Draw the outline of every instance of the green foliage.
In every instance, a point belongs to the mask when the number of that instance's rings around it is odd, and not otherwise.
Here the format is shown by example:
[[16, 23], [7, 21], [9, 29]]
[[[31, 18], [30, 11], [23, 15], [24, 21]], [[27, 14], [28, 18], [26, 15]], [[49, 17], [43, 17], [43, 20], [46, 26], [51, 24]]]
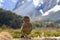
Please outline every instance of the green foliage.
[[[52, 30], [50, 31], [45, 30], [41, 32], [41, 29], [40, 31], [38, 30], [32, 30], [31, 34], [27, 36], [34, 37], [43, 37], [43, 36], [47, 37], [51, 37], [55, 36], [56, 37], [60, 36], [60, 31], [52, 32]], [[14, 38], [20, 38], [21, 36], [22, 35], [20, 30], [12, 30], [14, 29], [10, 30], [12, 29], [8, 30], [9, 29], [5, 30], [1, 30], [0, 28], [0, 32], [4, 31], [8, 31], [13, 37]], [[44, 33], [43, 35], [41, 34]]]
[[[8, 26], [10, 28], [16, 29], [20, 28], [23, 21], [23, 19], [22, 21], [23, 17], [16, 14], [10, 11], [5, 10], [0, 8], [0, 27], [4, 24]], [[38, 28], [42, 28], [40, 27], [45, 28], [46, 27], [47, 28], [51, 28], [49, 27], [56, 28], [60, 28], [60, 26], [57, 24], [53, 22], [43, 22], [37, 21], [33, 21], [32, 24], [33, 24], [33, 28], [37, 27]]]
[[2, 27], [3, 31], [4, 30], [8, 27], [7, 26], [3, 24]]
[[4, 24], [8, 26], [10, 27], [8, 28], [12, 28], [16, 29], [21, 27], [22, 21], [22, 16], [17, 15], [14, 13], [13, 12], [1, 9], [0, 10], [0, 26], [2, 26]]
[[34, 29], [35, 27], [40, 28], [60, 28], [60, 25], [56, 24], [58, 23], [50, 22], [45, 22], [35, 21], [33, 22], [32, 22]]
[[60, 32], [57, 32], [53, 34], [57, 37], [60, 36]]
[[44, 36], [48, 37], [53, 36], [53, 33], [49, 32], [44, 32]]
[[28, 36], [35, 37], [41, 37], [41, 32], [37, 31], [32, 31], [30, 35]]
[[10, 34], [15, 38], [20, 38], [22, 34], [20, 34], [22, 33], [18, 31], [14, 31]]

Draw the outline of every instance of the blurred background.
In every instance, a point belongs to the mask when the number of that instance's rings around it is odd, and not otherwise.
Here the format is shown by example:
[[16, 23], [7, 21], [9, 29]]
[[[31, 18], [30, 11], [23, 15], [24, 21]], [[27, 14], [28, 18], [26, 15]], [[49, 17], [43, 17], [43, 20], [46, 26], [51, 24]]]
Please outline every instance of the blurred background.
[[[35, 31], [33, 30], [34, 32], [32, 32], [33, 34], [29, 35], [34, 37], [34, 36], [39, 36], [40, 35], [40, 31], [42, 32], [46, 32], [47, 31], [47, 32], [45, 36], [47, 35], [47, 36], [53, 36], [53, 33], [55, 36], [60, 36], [60, 0], [0, 0], [0, 31], [6, 30], [6, 31], [8, 30], [10, 33], [12, 33], [13, 37], [20, 37], [21, 34], [20, 34], [20, 31], [19, 31], [23, 22], [23, 18], [24, 16], [29, 16], [31, 18], [31, 21], [33, 25], [33, 29], [35, 29]], [[35, 31], [37, 31], [38, 28], [40, 30], [39, 32], [37, 33], [38, 35], [32, 35], [35, 34]], [[52, 33], [49, 34], [49, 31], [51, 31]], [[56, 35], [54, 33], [56, 32]], [[17, 29], [16, 31], [15, 29]], [[54, 31], [54, 32], [53, 32]], [[51, 35], [52, 34], [52, 35]]]

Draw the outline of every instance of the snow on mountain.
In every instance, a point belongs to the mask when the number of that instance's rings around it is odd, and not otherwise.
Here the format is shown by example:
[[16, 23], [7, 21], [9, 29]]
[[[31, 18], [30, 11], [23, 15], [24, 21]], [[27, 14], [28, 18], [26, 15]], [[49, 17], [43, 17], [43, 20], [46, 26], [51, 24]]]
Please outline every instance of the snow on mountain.
[[[40, 1], [38, 0], [38, 2], [36, 2], [37, 0], [36, 1], [34, 0], [32, 1], [26, 2], [21, 6], [20, 6], [17, 8], [16, 8], [15, 12], [19, 15], [25, 16], [28, 15], [29, 16], [35, 20], [45, 21], [49, 21], [47, 22], [52, 21], [56, 22], [60, 20], [60, 3], [59, 5], [60, 1], [60, 0], [44, 0]], [[33, 3], [33, 1], [34, 1], [34, 2]], [[38, 4], [35, 4], [36, 3]], [[35, 18], [36, 19], [34, 19], [34, 18]]]
[[41, 16], [37, 17], [37, 20], [47, 22], [55, 22], [60, 23], [59, 19], [60, 21], [60, 9], [59, 11], [53, 12], [53, 11], [48, 14], [50, 15], [45, 16]]
[[[45, 16], [48, 15], [51, 11], [57, 11], [60, 10], [60, 8], [59, 8], [60, 6], [58, 4], [60, 2], [60, 0], [34, 0], [32, 1], [32, 0], [29, 1], [30, 2], [26, 1], [24, 2], [24, 4], [21, 4], [21, 1], [20, 2], [19, 1], [17, 2], [16, 7], [15, 6], [16, 10], [14, 12], [16, 12], [18, 15], [26, 16], [27, 15], [33, 18], [33, 17], [36, 17], [42, 14], [42, 16]], [[24, 0], [21, 0], [24, 1]], [[57, 7], [59, 7], [57, 8]], [[32, 16], [34, 16], [32, 17]], [[19, 4], [20, 3], [20, 4]], [[20, 4], [21, 4], [21, 5]], [[18, 5], [19, 5], [19, 6]]]
[[[19, 15], [26, 16], [27, 15], [34, 19], [39, 19], [41, 20], [46, 18], [46, 16], [50, 15], [52, 11], [53, 12], [54, 12], [55, 15], [55, 12], [57, 12], [57, 14], [60, 9], [60, 0], [0, 0], [0, 8], [7, 9], [5, 10], [10, 10], [15, 9], [12, 11]], [[37, 17], [38, 17], [39, 18], [37, 18]], [[52, 13], [52, 14], [53, 14], [53, 13]]]
[[38, 6], [40, 2], [39, 1], [43, 2], [40, 0], [33, 0], [33, 4], [34, 4], [36, 8]]
[[18, 6], [15, 7], [19, 7], [14, 9], [17, 9], [13, 11], [19, 15], [26, 16], [26, 15], [31, 17], [34, 18], [36, 14], [37, 16], [38, 12], [37, 10], [36, 10], [32, 0], [30, 1], [25, 1], [23, 5], [21, 6], [22, 5]]
[[43, 12], [42, 15], [46, 13], [44, 12], [46, 12], [52, 8], [57, 4], [57, 0], [47, 0], [42, 4], [40, 4], [42, 5], [38, 7], [37, 10], [41, 10]]
[[41, 15], [44, 16], [49, 15], [49, 13], [53, 11], [56, 12], [60, 10], [60, 5], [55, 5], [55, 6], [43, 14]]

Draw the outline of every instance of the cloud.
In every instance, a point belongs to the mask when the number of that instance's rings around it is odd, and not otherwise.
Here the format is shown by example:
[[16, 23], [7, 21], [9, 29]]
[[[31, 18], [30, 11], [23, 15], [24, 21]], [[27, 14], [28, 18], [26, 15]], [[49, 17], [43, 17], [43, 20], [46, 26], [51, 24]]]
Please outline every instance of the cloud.
[[32, 0], [28, 0], [26, 1], [30, 1]]
[[0, 8], [3, 6], [0, 2]]
[[5, 1], [1, 0], [0, 1], [0, 7], [1, 9], [3, 5], [1, 4]]
[[41, 4], [45, 3], [42, 1], [44, 0], [33, 0], [33, 4], [36, 6], [34, 7], [41, 6]]
[[60, 0], [57, 0], [57, 4], [59, 1]]
[[33, 0], [33, 2], [36, 8], [39, 4], [39, 0]]
[[0, 3], [5, 1], [1, 0], [0, 1]]
[[18, 1], [16, 0], [12, 0], [12, 2], [16, 3]]

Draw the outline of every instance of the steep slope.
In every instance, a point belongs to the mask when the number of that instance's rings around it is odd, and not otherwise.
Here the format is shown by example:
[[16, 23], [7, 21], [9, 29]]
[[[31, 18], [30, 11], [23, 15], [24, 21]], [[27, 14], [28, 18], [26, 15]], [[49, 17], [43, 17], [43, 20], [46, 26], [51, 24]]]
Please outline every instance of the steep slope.
[[40, 6], [36, 9], [38, 10], [42, 9], [44, 13], [45, 12], [49, 10], [54, 7], [57, 3], [57, 0], [45, 0], [47, 1], [42, 0], [44, 1], [43, 5], [42, 3], [41, 6]]
[[40, 13], [35, 9], [34, 3], [33, 5], [33, 1], [29, 1], [31, 2], [27, 2], [25, 3], [14, 11], [16, 13], [19, 15], [26, 16], [26, 15], [32, 17], [33, 18], [38, 14], [36, 13]]
[[42, 16], [38, 18], [40, 18], [40, 21], [50, 22], [48, 21], [55, 22], [60, 22], [60, 11], [56, 11], [58, 12], [50, 12], [50, 14], [46, 16]]
[[[36, 6], [38, 7], [35, 7], [34, 2], [32, 0], [28, 2], [26, 2], [20, 6], [18, 5], [20, 5], [17, 1], [16, 8], [14, 11], [16, 14], [24, 16], [28, 15], [29, 16], [33, 19], [33, 16], [35, 18], [40, 15], [42, 14], [42, 15], [46, 12], [48, 11], [56, 5], [58, 5], [58, 4], [57, 0], [43, 0], [43, 4], [40, 0], [39, 2], [41, 2]], [[43, 12], [40, 11], [41, 9], [42, 11]]]

